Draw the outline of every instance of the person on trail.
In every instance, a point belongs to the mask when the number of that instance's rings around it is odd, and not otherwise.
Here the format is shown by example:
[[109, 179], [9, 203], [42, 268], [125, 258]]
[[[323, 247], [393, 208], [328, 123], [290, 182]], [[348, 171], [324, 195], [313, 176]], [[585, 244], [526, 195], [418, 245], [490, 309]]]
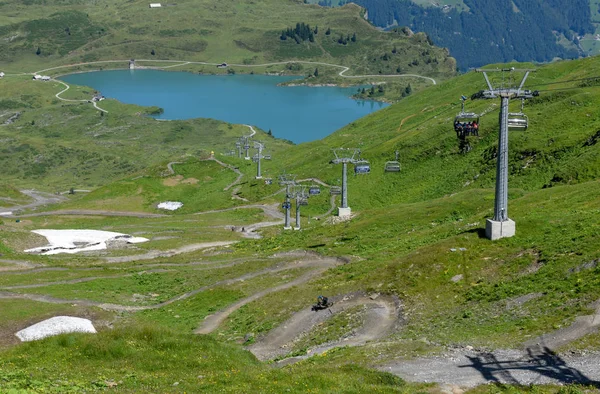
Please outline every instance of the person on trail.
[[323, 306], [327, 306], [328, 302], [328, 298], [321, 295], [319, 296], [318, 297], [318, 305]]

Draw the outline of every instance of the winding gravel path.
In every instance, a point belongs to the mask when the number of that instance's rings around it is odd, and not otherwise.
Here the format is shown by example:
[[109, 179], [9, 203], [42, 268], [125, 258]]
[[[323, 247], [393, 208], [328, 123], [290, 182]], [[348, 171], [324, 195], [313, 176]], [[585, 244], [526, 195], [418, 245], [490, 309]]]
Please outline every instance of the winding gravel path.
[[560, 355], [555, 352], [559, 347], [600, 329], [600, 300], [594, 302], [595, 314], [577, 317], [570, 326], [545, 334], [524, 344], [525, 350], [508, 350], [480, 351], [472, 349], [455, 349], [438, 356], [422, 358], [416, 360], [392, 362], [380, 367], [381, 370], [393, 373], [407, 380], [417, 382], [435, 382], [446, 385], [467, 388], [489, 383], [499, 383], [520, 385], [577, 383], [594, 386], [600, 390], [600, 352], [589, 352], [578, 355], [572, 354]]
[[286, 269], [312, 267], [314, 269], [290, 282], [269, 288], [245, 298], [214, 314], [207, 316], [195, 333], [200, 334], [208, 334], [215, 330], [229, 316], [243, 306], [266, 295], [302, 284], [307, 282], [311, 279], [321, 274], [329, 268], [342, 264], [342, 261], [338, 259], [319, 259], [315, 260], [307, 260], [294, 262], [281, 269], [273, 270], [269, 272], [275, 272]]
[[[315, 269], [290, 282], [261, 292], [253, 295], [233, 305], [237, 305], [245, 300], [245, 304], [266, 294], [306, 282], [327, 269], [338, 264], [344, 264], [340, 259], [316, 259], [311, 259], [295, 261], [275, 265], [262, 270], [246, 274], [235, 278], [219, 281], [182, 294], [160, 303], [152, 305], [141, 306], [125, 305], [82, 299], [69, 299], [61, 298], [40, 294], [17, 293], [5, 291], [0, 291], [0, 299], [26, 299], [41, 302], [55, 304], [74, 304], [82, 306], [92, 306], [111, 311], [120, 311], [133, 312], [147, 310], [158, 309], [171, 304], [191, 297], [204, 291], [220, 286], [225, 286], [240, 282], [260, 276], [298, 268], [313, 268]], [[215, 325], [217, 321], [220, 322], [230, 314], [221, 313], [218, 318], [208, 319], [209, 324]]]
[[108, 113], [108, 111], [99, 107], [96, 101], [90, 100], [81, 100], [66, 99], [59, 96], [64, 93], [70, 89], [70, 85], [60, 80], [54, 79], [52, 79], [52, 81], [57, 82], [65, 86], [65, 89], [56, 94], [55, 97], [60, 100], [68, 102], [82, 102], [86, 103], [88, 102], [92, 102], [94, 108], [104, 113]]
[[150, 260], [158, 258], [166, 258], [181, 254], [188, 253], [208, 248], [216, 247], [227, 246], [237, 243], [237, 241], [219, 241], [217, 242], [209, 242], [187, 245], [167, 251], [160, 251], [156, 250], [141, 254], [127, 256], [105, 257], [104, 260], [109, 263], [122, 263], [146, 260]]
[[316, 355], [321, 354], [333, 348], [343, 346], [361, 346], [370, 341], [381, 339], [399, 325], [401, 319], [399, 301], [391, 297], [369, 297], [358, 294], [351, 294], [333, 300], [335, 304], [329, 309], [316, 312], [308, 308], [298, 312], [289, 319], [248, 348], [260, 361], [269, 360], [284, 356], [289, 353], [295, 340], [313, 330], [318, 325], [354, 306], [365, 306], [366, 311], [363, 317], [363, 325], [350, 336], [311, 348], [306, 356], [295, 357], [282, 360], [281, 364], [289, 364]]
[[[433, 78], [415, 74], [396, 74], [362, 75], [345, 75], [346, 72], [350, 70], [350, 67], [324, 62], [318, 62], [290, 60], [291, 61], [272, 62], [268, 63], [247, 65], [248, 64], [229, 64], [229, 66], [247, 68], [264, 67], [278, 65], [287, 65], [292, 63], [314, 65], [319, 65], [341, 69], [338, 75], [343, 78], [405, 78], [409, 77], [414, 78], [419, 78], [427, 80], [436, 85], [437, 81]], [[192, 64], [216, 66], [220, 65], [221, 63], [200, 62], [196, 61], [176, 60], [163, 60], [141, 59], [137, 59], [136, 62], [167, 63], [175, 63], [170, 66], [160, 67], [146, 67], [149, 68], [172, 68]], [[97, 64], [118, 63], [128, 64], [130, 59], [125, 60], [111, 60], [87, 62], [58, 66], [37, 71], [32, 74], [40, 74], [48, 71], [71, 67]]]

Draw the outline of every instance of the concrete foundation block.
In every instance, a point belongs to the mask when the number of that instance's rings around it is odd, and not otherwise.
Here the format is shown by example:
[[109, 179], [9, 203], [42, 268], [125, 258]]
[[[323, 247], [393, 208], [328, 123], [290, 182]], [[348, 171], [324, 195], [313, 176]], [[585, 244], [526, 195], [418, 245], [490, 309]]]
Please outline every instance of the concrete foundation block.
[[351, 214], [351, 208], [349, 207], [346, 208], [338, 207], [338, 215], [339, 217], [343, 217], [350, 216]]
[[486, 237], [491, 240], [495, 240], [514, 236], [516, 231], [516, 225], [514, 221], [510, 219], [502, 222], [488, 219], [486, 221]]
[[294, 229], [290, 226], [291, 227], [284, 227], [284, 230], [290, 230]]

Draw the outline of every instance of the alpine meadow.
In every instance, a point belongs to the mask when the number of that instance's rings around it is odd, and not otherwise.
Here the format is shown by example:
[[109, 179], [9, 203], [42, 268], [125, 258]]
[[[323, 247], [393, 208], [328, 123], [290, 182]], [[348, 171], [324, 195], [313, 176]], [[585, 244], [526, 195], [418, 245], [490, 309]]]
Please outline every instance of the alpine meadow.
[[[0, 393], [70, 393], [93, 392], [155, 393], [600, 393], [600, 58], [573, 48], [570, 34], [592, 35], [598, 3], [592, 0], [585, 12], [566, 1], [553, 0], [544, 6], [536, 32], [555, 31], [557, 43], [522, 44], [532, 51], [520, 51], [514, 29], [497, 42], [498, 53], [481, 46], [481, 56], [460, 52], [476, 45], [462, 29], [447, 34], [446, 17], [488, 15], [480, 1], [401, 1], [342, 3], [290, 0], [185, 0], [173, 4], [90, 0], [0, 1], [0, 251]], [[100, 75], [124, 68], [133, 81], [146, 69], [156, 70], [156, 78], [176, 70], [197, 78], [221, 78], [228, 84], [238, 83], [235, 76], [292, 76], [275, 89], [310, 87], [316, 98], [327, 87], [350, 87], [357, 106], [383, 101], [389, 104], [315, 141], [294, 144], [279, 130], [214, 118], [160, 119], [163, 107], [121, 102], [93, 86], [74, 85], [61, 78], [70, 74]], [[241, 97], [200, 87], [197, 92], [233, 114], [245, 111]], [[534, 19], [523, 1], [498, 0], [497, 8], [516, 24]], [[257, 88], [255, 102], [271, 105], [269, 116], [278, 116], [280, 109]], [[174, 102], [180, 99], [177, 85], [158, 93]], [[302, 100], [292, 108], [307, 119], [313, 116]], [[416, 29], [440, 18], [436, 31]], [[142, 87], [136, 94], [148, 100], [154, 93]], [[330, 103], [329, 117], [339, 117], [339, 108]], [[469, 70], [479, 60], [492, 64]], [[399, 18], [402, 7], [415, 11]], [[496, 27], [480, 34], [485, 41]]]

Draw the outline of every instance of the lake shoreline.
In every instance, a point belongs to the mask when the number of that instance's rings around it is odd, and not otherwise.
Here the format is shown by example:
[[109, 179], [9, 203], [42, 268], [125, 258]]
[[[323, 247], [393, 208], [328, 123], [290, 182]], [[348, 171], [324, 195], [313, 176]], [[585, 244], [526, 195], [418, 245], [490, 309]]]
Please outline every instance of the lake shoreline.
[[[296, 75], [274, 76], [258, 74], [234, 74], [208, 75], [183, 71], [164, 73], [162, 69], [144, 65], [133, 70], [112, 68], [105, 70], [80, 70], [60, 76], [60, 80], [70, 84], [90, 87], [105, 96], [127, 104], [162, 108], [165, 112], [152, 118], [159, 120], [181, 120], [199, 118], [210, 118], [233, 124], [252, 124], [265, 131], [271, 130], [279, 140], [288, 140], [297, 144], [322, 139], [360, 118], [387, 106], [389, 104], [368, 100], [351, 98], [356, 89], [322, 84], [321, 89], [309, 89], [316, 86], [298, 85], [298, 79]], [[296, 85], [296, 89], [280, 89], [288, 84]]]

